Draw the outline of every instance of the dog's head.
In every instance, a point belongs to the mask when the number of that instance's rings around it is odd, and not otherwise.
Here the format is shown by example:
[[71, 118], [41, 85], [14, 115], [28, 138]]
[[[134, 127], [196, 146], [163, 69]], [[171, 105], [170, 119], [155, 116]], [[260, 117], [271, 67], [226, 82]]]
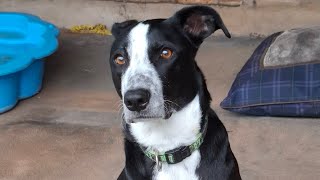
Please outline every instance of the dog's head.
[[194, 6], [192, 7], [184, 8], [168, 19], [154, 19], [141, 22], [134, 20], [127, 21], [120, 23], [115, 23], [112, 28], [112, 34], [116, 37], [111, 50], [110, 60], [112, 75], [115, 87], [118, 93], [123, 100], [124, 108], [124, 118], [127, 122], [157, 119], [167, 119], [175, 112], [182, 108], [187, 104], [195, 97], [199, 90], [199, 72], [195, 60], [196, 53], [203, 40], [217, 30], [221, 28], [225, 35], [230, 38], [230, 35], [219, 15], [215, 10], [209, 7], [201, 6]]

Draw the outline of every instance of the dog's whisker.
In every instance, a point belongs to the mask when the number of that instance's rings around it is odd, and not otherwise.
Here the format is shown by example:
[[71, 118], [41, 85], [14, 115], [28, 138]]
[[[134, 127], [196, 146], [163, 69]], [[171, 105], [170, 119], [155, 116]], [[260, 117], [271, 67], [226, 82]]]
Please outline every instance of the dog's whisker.
[[167, 105], [165, 101], [164, 106], [165, 111], [168, 111], [168, 106], [167, 108], [168, 103]]
[[176, 103], [172, 101], [168, 100], [165, 99], [164, 101], [165, 103], [169, 103], [170, 106], [170, 103], [178, 107], [179, 108], [181, 107]]
[[122, 106], [122, 100], [118, 100], [113, 104], [112, 108], [120, 108], [118, 107]]
[[123, 106], [118, 107], [118, 110], [116, 111], [121, 111], [123, 108]]
[[122, 115], [123, 106], [118, 109], [118, 114], [117, 112], [118, 115], [117, 116], [121, 121]]
[[118, 108], [124, 105], [121, 103], [117, 105]]

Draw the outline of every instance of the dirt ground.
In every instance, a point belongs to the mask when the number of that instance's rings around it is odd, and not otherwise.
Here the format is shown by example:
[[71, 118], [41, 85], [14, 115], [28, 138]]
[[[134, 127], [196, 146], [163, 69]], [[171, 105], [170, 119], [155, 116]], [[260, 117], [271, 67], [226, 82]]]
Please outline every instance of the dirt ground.
[[[78, 35], [66, 33], [62, 33], [60, 37], [60, 48], [56, 53], [47, 59], [45, 79], [42, 91], [32, 98], [21, 101], [15, 109], [0, 116], [0, 180], [33, 180], [80, 179], [109, 180], [116, 179], [123, 166], [124, 162], [120, 124], [119, 99], [113, 87], [109, 68], [108, 59], [112, 37], [89, 35]], [[203, 45], [198, 54], [197, 59], [207, 79], [209, 89], [213, 97], [212, 106], [220, 117], [228, 130], [232, 148], [238, 160], [243, 180], [258, 180], [262, 179], [283, 180], [318, 180], [320, 176], [320, 119], [252, 117], [231, 113], [221, 109], [218, 105], [226, 95], [234, 78], [254, 49], [263, 39], [210, 37]]]

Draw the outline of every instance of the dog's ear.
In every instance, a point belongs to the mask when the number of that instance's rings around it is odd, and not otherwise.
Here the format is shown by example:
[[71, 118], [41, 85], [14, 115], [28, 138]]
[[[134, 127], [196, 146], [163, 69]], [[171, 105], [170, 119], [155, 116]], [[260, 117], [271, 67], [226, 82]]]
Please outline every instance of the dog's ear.
[[122, 35], [123, 35], [129, 32], [134, 26], [138, 24], [138, 21], [136, 20], [127, 20], [129, 21], [125, 21], [120, 23], [114, 23], [112, 27], [112, 31], [111, 29], [112, 34], [116, 39]]
[[167, 20], [170, 23], [175, 26], [178, 26], [185, 34], [194, 44], [198, 46], [202, 43], [205, 38], [209, 36], [217, 30], [221, 29], [228, 38], [232, 38], [229, 32], [225, 26], [219, 14], [213, 9], [209, 7], [205, 6], [192, 6], [190, 7], [184, 8], [176, 13], [176, 14]]

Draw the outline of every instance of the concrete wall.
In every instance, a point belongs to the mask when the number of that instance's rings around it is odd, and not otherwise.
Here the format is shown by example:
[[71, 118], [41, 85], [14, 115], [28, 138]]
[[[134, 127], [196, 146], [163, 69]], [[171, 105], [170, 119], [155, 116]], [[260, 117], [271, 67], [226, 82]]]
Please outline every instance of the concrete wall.
[[[154, 18], [166, 18], [170, 16], [176, 11], [185, 6], [180, 4], [162, 3], [164, 4], [154, 3], [127, 3], [110, 1], [80, 0], [0, 0], [0, 11], [19, 11], [31, 13], [39, 16], [55, 24], [60, 27], [70, 27], [74, 25], [103, 23], [110, 27], [113, 23], [129, 19], [136, 19], [140, 20]], [[280, 5], [271, 0], [257, 0], [256, 6], [244, 5], [237, 7], [213, 6], [221, 15], [226, 25], [232, 34], [236, 36], [261, 36], [270, 34], [274, 32], [297, 27], [313, 26], [320, 25], [320, 2], [316, 0], [312, 0], [304, 3], [288, 3], [284, 5]], [[269, 1], [271, 4], [259, 4], [263, 1]], [[292, 2], [298, 0], [289, 0]], [[284, 2], [286, 0], [280, 0]]]
[[[196, 4], [211, 5], [228, 6], [239, 6], [243, 4], [243, 0], [114, 0], [112, 1], [121, 2], [127, 2], [144, 3], [170, 3], [187, 4]], [[113, 0], [109, 0], [111, 1]]]
[[281, 5], [290, 6], [297, 6], [310, 3], [311, 2], [315, 2], [318, 0], [110, 0], [108, 1], [125, 2], [146, 3], [170, 3], [191, 4], [203, 4], [210, 5], [231, 6], [238, 6], [242, 5], [257, 6], [261, 7], [262, 6], [277, 6]]
[[244, 5], [259, 6], [277, 6], [281, 5], [290, 6], [297, 6], [306, 4], [314, 2], [316, 2], [319, 0], [242, 0]]

